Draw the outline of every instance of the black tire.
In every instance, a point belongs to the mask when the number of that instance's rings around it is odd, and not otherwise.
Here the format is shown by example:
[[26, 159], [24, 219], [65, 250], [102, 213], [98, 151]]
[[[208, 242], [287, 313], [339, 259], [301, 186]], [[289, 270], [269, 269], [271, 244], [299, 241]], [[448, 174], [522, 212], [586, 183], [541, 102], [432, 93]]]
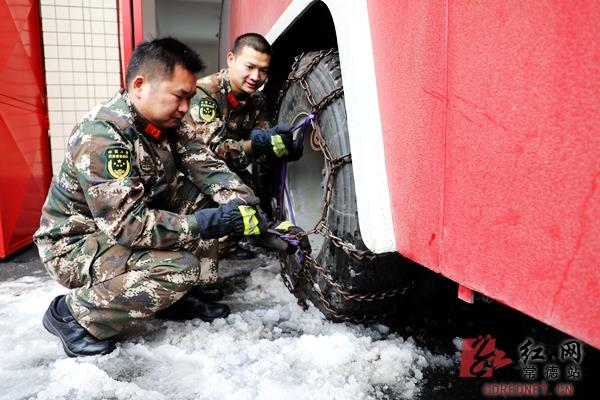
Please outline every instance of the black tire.
[[[302, 279], [302, 267], [294, 257], [284, 256], [284, 268], [300, 300], [311, 300], [329, 319], [362, 322], [372, 322], [392, 313], [403, 303], [402, 298], [413, 291], [415, 278], [420, 269], [414, 263], [397, 253], [382, 254], [360, 260], [347, 254], [330, 239], [323, 237], [321, 247], [313, 250], [312, 255], [331, 278], [347, 292], [364, 295], [386, 291], [393, 296], [367, 301], [359, 301], [350, 296], [344, 296], [341, 291], [324, 278], [324, 274], [311, 267], [309, 273], [318, 289], [307, 279]], [[333, 194], [326, 223], [334, 235], [352, 244], [359, 250], [368, 251], [361, 238], [354, 185], [352, 164], [344, 164], [335, 178]], [[342, 95], [318, 113], [318, 122], [322, 135], [334, 159], [350, 153], [345, 104]], [[325, 172], [308, 180], [303, 176], [321, 157], [321, 165], [325, 165], [322, 154], [310, 149], [309, 138], [305, 137], [304, 155], [302, 159], [289, 165], [288, 185], [296, 203], [306, 193], [315, 192], [309, 185], [325, 185]], [[337, 51], [324, 57], [305, 78], [316, 103], [337, 88], [342, 87], [341, 72]], [[299, 82], [292, 82], [281, 100], [278, 112], [278, 122], [298, 124], [311, 110], [311, 105]], [[299, 62], [295, 76], [301, 76], [318, 53], [306, 53]], [[307, 230], [312, 229], [317, 221], [313, 217], [312, 226], [301, 226]]]

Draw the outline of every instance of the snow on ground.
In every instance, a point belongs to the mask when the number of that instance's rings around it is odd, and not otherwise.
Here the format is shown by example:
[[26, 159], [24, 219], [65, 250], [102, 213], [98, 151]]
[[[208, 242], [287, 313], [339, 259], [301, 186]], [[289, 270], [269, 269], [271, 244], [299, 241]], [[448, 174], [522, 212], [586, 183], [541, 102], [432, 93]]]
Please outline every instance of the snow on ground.
[[210, 324], [199, 320], [183, 322], [164, 322], [153, 320], [154, 330], [119, 343], [116, 351], [109, 355], [73, 359], [66, 356], [57, 338], [46, 332], [40, 322], [51, 299], [67, 290], [47, 278], [25, 277], [14, 281], [0, 282], [0, 399], [236, 399], [306, 399], [310, 400], [400, 398], [417, 398], [425, 367], [454, 367], [451, 357], [437, 356], [416, 346], [411, 339], [405, 340], [381, 325], [368, 327], [328, 322], [314, 307], [304, 312], [281, 282], [277, 262], [272, 261], [265, 267], [254, 270], [247, 279], [245, 287], [224, 300], [233, 310], [226, 320], [217, 320]]

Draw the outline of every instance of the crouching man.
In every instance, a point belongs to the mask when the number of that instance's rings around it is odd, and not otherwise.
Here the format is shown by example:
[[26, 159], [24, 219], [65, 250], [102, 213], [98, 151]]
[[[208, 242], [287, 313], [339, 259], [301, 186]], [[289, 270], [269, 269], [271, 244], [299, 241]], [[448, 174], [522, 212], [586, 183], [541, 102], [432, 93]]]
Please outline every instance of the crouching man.
[[174, 144], [174, 136], [195, 92], [196, 73], [203, 68], [202, 62], [195, 52], [174, 38], [163, 38], [143, 43], [134, 50], [126, 74], [127, 89], [118, 92], [110, 101], [95, 108], [75, 127], [69, 139], [68, 150], [60, 170], [53, 180], [42, 212], [41, 225], [33, 237], [44, 265], [55, 280], [71, 289], [68, 294], [54, 299], [43, 317], [43, 325], [51, 333], [59, 337], [68, 356], [107, 354], [115, 348], [115, 337], [141, 319], [151, 316], [176, 319], [200, 318], [207, 321], [228, 316], [227, 305], [203, 301], [187, 293], [192, 287], [203, 283], [203, 278], [212, 274], [217, 262], [217, 238], [227, 235], [261, 235], [269, 225], [252, 206], [259, 201], [247, 186], [208, 150], [197, 149], [197, 157], [204, 162], [204, 178], [200, 185], [190, 183], [178, 169], [178, 151]]

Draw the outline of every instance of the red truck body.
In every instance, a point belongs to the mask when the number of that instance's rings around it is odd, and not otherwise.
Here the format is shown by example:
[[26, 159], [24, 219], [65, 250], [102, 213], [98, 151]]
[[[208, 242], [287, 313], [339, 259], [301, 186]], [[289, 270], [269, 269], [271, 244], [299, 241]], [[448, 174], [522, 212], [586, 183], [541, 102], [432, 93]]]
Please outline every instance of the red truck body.
[[[366, 5], [376, 80], [381, 132], [382, 136], [396, 251], [413, 260], [459, 283], [583, 340], [600, 348], [600, 189], [600, 34], [600, 2], [424, 1], [368, 0]], [[296, 22], [305, 9], [312, 5], [309, 1], [268, 0], [256, 1], [231, 1], [230, 38], [249, 31], [260, 32], [276, 43], [279, 35]], [[343, 25], [351, 22], [331, 13], [340, 44]], [[344, 49], [340, 46], [341, 71], [346, 84]], [[355, 59], [363, 53], [347, 46]], [[323, 1], [333, 11], [338, 1]], [[345, 102], [353, 101], [351, 93], [345, 92]], [[353, 8], [355, 2], [346, 2], [346, 7]], [[350, 135], [365, 134], [351, 131]]]

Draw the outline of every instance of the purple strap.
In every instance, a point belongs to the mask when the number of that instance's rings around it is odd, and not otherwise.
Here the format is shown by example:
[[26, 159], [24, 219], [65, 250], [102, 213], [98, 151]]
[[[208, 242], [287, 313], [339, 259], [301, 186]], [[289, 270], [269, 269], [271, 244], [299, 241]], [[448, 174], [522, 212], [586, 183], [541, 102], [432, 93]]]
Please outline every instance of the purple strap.
[[301, 127], [304, 128], [302, 134], [302, 140], [304, 135], [307, 125], [314, 120], [316, 116], [314, 114], [310, 114], [304, 119], [305, 120], [296, 126], [297, 127], [292, 128], [291, 132], [293, 132]]
[[[283, 233], [273, 229], [267, 229], [267, 232], [271, 233], [277, 236], [282, 240], [287, 243], [297, 248], [298, 248], [300, 241], [300, 239], [293, 235], [288, 233]], [[304, 254], [301, 252], [297, 251], [296, 254], [299, 262], [302, 263], [304, 260]]]
[[300, 241], [297, 237], [288, 233], [283, 233], [273, 229], [267, 229], [267, 232], [271, 233], [277, 236], [284, 241], [289, 244], [297, 247], [299, 245]]

